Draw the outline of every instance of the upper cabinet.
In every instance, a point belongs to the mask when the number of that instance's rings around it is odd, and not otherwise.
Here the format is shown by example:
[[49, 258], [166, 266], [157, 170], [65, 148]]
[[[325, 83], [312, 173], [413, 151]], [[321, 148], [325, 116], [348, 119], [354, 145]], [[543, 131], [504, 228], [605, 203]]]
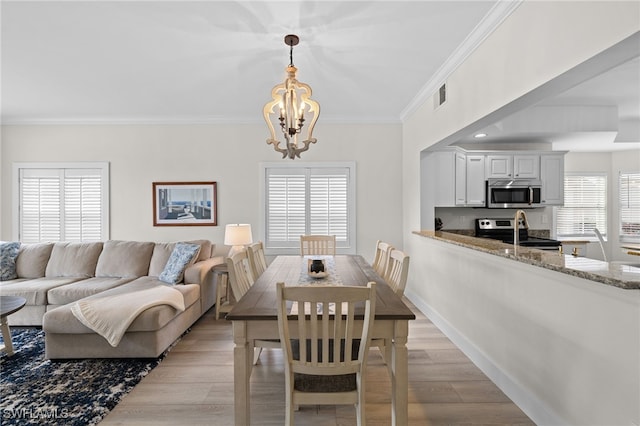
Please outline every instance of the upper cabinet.
[[564, 154], [542, 154], [540, 158], [541, 181], [542, 185], [541, 192], [541, 203], [547, 206], [555, 206], [564, 204]]
[[514, 155], [513, 159], [514, 169], [514, 177], [519, 178], [525, 178], [536, 179], [540, 178], [540, 155]]
[[486, 178], [508, 178], [512, 177], [513, 171], [513, 155], [504, 155], [492, 154], [486, 156], [486, 174], [485, 172]]
[[536, 179], [540, 178], [540, 155], [524, 154], [513, 155], [499, 154], [490, 154], [486, 156], [486, 166], [485, 175], [487, 179], [492, 178], [525, 178]]
[[467, 151], [459, 149], [432, 152], [432, 164], [429, 175], [433, 185], [435, 207], [486, 207], [486, 181], [493, 178], [502, 179], [539, 179], [541, 183], [541, 203], [546, 206], [564, 205], [564, 152], [546, 152], [528, 153], [484, 151]]
[[433, 158], [432, 167], [433, 172], [430, 176], [434, 181], [434, 205], [438, 207], [485, 207], [485, 201], [485, 155], [468, 155], [459, 151], [439, 151], [431, 154]]
[[465, 184], [466, 194], [465, 205], [475, 207], [484, 207], [486, 204], [486, 190], [484, 174], [485, 174], [485, 155], [472, 155], [466, 154], [466, 177]]

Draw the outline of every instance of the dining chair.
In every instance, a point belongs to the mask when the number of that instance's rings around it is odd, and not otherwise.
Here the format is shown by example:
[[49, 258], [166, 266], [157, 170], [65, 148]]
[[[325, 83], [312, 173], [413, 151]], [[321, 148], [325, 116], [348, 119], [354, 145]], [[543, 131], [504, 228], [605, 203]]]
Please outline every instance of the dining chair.
[[249, 245], [247, 249], [249, 264], [251, 268], [254, 279], [257, 279], [267, 268], [267, 264], [266, 259], [264, 253], [264, 247], [262, 241]]
[[388, 243], [378, 240], [376, 244], [376, 249], [374, 258], [372, 266], [375, 271], [379, 275], [383, 278], [386, 279], [385, 275], [387, 271], [387, 266], [389, 262], [389, 256], [391, 251], [395, 248]]
[[301, 256], [309, 255], [336, 255], [336, 235], [301, 235], [300, 238]]
[[226, 259], [230, 284], [235, 300], [240, 300], [253, 284], [255, 280], [251, 271], [248, 258], [247, 250], [244, 249], [235, 253]]
[[391, 249], [389, 257], [389, 261], [385, 275], [385, 280], [388, 284], [398, 296], [402, 297], [404, 292], [408, 275], [410, 256], [401, 251], [396, 249]]
[[[227, 267], [229, 275], [229, 280], [235, 300], [240, 300], [248, 291], [255, 281], [251, 268], [247, 248], [237, 252], [227, 259]], [[280, 341], [267, 339], [263, 340], [254, 340], [254, 354], [253, 365], [257, 364], [263, 348], [281, 348]]]
[[[392, 247], [389, 253], [389, 257], [385, 272], [382, 275], [385, 281], [399, 297], [403, 296], [404, 291], [408, 274], [409, 263], [410, 257], [403, 252]], [[384, 360], [388, 366], [391, 361], [391, 348], [389, 345], [385, 345], [384, 339], [373, 339], [370, 346], [379, 348]]]
[[[277, 294], [278, 327], [284, 353], [285, 365], [286, 425], [294, 425], [294, 408], [300, 405], [356, 405], [357, 425], [365, 425], [365, 369], [375, 313], [376, 282], [369, 282], [366, 286], [286, 286], [281, 281], [276, 284]], [[364, 302], [365, 307], [362, 327], [355, 327], [355, 304]], [[293, 302], [292, 311], [288, 312], [288, 302]]]

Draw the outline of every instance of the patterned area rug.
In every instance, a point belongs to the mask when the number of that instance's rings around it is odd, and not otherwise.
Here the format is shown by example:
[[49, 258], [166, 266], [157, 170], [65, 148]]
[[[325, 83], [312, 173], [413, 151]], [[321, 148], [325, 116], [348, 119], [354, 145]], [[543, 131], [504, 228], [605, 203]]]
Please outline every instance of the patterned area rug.
[[90, 359], [53, 361], [44, 359], [44, 333], [40, 328], [30, 327], [12, 327], [11, 331], [15, 354], [9, 358], [3, 351], [0, 361], [0, 425], [94, 425], [104, 418], [134, 386], [155, 367], [160, 363], [168, 351], [156, 359]]

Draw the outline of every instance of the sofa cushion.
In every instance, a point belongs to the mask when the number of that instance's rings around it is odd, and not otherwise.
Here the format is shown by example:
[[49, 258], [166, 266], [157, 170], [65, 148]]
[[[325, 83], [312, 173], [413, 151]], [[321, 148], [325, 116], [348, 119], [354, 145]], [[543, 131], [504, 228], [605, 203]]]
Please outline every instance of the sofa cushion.
[[0, 281], [12, 280], [18, 278], [16, 267], [16, 259], [17, 259], [21, 243], [19, 242], [0, 242]]
[[173, 250], [175, 246], [176, 242], [163, 242], [155, 244], [149, 267], [148, 276], [158, 277], [162, 273]]
[[3, 284], [1, 288], [2, 295], [20, 296], [26, 298], [26, 305], [48, 305], [47, 294], [51, 289], [74, 282], [80, 279], [72, 277], [44, 277], [28, 280], [16, 280], [12, 283]]
[[198, 257], [195, 261], [201, 261], [209, 259], [212, 255], [214, 247], [210, 240], [203, 239], [198, 240], [194, 240], [186, 241], [187, 243], [198, 244], [201, 246], [200, 251]]
[[96, 277], [114, 277], [135, 278], [148, 275], [149, 265], [155, 244], [151, 242], [121, 241], [110, 240], [104, 243], [102, 251], [98, 259], [95, 274]]
[[102, 242], [79, 243], [61, 242], [54, 243], [54, 245], [46, 270], [45, 277], [79, 277], [86, 278], [95, 276], [96, 265], [103, 246]]
[[16, 263], [18, 277], [23, 278], [40, 278], [45, 276], [46, 269], [54, 244], [55, 243], [37, 243], [33, 244], [22, 244]]
[[121, 285], [131, 281], [133, 278], [107, 277], [96, 277], [85, 279], [54, 288], [48, 291], [47, 298], [49, 305], [64, 305]]
[[163, 271], [159, 276], [160, 281], [171, 284], [176, 284], [182, 281], [185, 268], [197, 259], [201, 247], [199, 244], [185, 243], [176, 243], [176, 244], [171, 254]]
[[[48, 333], [80, 334], [95, 333], [83, 324], [73, 315], [71, 310], [72, 304], [67, 304], [48, 311], [43, 318], [43, 330]], [[133, 321], [126, 332], [151, 331], [160, 330], [182, 312], [168, 305], [159, 305], [145, 310]], [[149, 277], [142, 277], [133, 281], [89, 297], [94, 298], [103, 297], [130, 292], [156, 285], [161, 282], [157, 278]], [[183, 294], [186, 310], [199, 300], [200, 294], [200, 286], [196, 284], [190, 284], [173, 287]]]

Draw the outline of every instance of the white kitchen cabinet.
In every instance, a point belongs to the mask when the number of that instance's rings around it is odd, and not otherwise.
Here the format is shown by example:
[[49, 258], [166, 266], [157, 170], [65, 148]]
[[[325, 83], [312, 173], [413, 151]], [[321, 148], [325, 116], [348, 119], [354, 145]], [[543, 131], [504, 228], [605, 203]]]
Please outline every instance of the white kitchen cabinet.
[[513, 169], [514, 177], [519, 178], [539, 179], [540, 175], [540, 155], [513, 155]]
[[466, 155], [462, 153], [455, 153], [455, 206], [462, 206], [466, 205], [466, 161]]
[[485, 155], [466, 155], [466, 177], [465, 181], [466, 191], [466, 205], [476, 207], [484, 207], [485, 205], [486, 192], [485, 181]]
[[433, 171], [430, 176], [435, 182], [434, 202], [435, 207], [448, 207], [485, 206], [484, 155], [467, 155], [463, 152], [455, 151], [442, 151], [433, 153]]
[[540, 178], [542, 183], [541, 196], [541, 203], [546, 206], [559, 206], [564, 205], [564, 154], [544, 154], [540, 156]]
[[486, 178], [521, 178], [538, 179], [540, 175], [540, 155], [527, 154], [523, 155], [490, 154], [486, 156]]
[[486, 203], [486, 179], [491, 178], [507, 178], [540, 179], [542, 184], [541, 197], [541, 203], [546, 206], [564, 205], [564, 153], [556, 152], [539, 152], [535, 154], [522, 154], [511, 152], [507, 153], [453, 150], [433, 152], [433, 164], [430, 176], [434, 183], [435, 207], [484, 207]]
[[486, 156], [486, 178], [511, 178], [513, 173], [513, 155], [501, 155], [491, 154]]
[[434, 198], [434, 206], [439, 207], [456, 207], [455, 197], [456, 187], [456, 165], [455, 152], [451, 151], [440, 151], [438, 152], [433, 152], [432, 170], [429, 174], [429, 179], [433, 180]]

